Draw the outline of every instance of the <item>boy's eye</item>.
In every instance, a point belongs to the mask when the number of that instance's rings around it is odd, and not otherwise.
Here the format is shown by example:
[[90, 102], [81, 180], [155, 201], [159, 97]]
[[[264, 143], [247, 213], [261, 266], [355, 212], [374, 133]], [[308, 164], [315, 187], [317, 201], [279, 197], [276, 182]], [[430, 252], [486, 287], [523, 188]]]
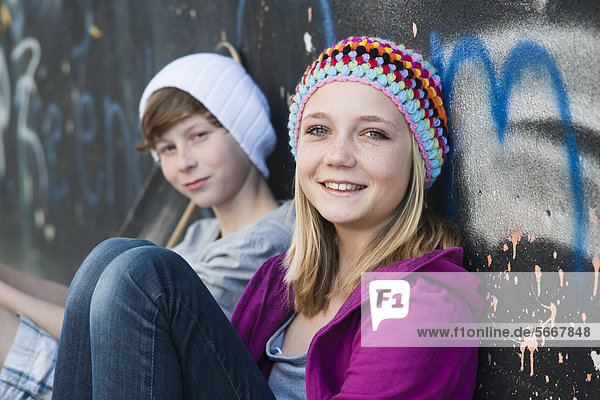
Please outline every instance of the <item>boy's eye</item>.
[[205, 132], [200, 132], [195, 134], [194, 133], [194, 137], [199, 139], [207, 135], [207, 133]]
[[174, 151], [177, 148], [173, 145], [165, 145], [163, 146], [159, 146], [158, 149], [157, 148], [159, 154], [168, 154]]
[[380, 131], [376, 130], [370, 130], [365, 133], [365, 137], [366, 136], [375, 140], [386, 140], [390, 138], [387, 135]]
[[318, 136], [323, 136], [327, 134], [329, 134], [328, 133], [327, 129], [321, 126], [313, 126], [315, 127], [310, 127], [310, 128], [306, 130], [306, 133], [311, 135]]

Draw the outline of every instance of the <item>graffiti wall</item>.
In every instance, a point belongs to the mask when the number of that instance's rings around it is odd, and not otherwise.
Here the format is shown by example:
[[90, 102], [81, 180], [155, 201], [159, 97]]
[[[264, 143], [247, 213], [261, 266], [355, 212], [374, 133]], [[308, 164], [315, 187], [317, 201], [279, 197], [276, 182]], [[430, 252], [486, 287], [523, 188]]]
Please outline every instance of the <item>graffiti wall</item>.
[[[288, 197], [294, 167], [286, 147], [286, 101], [305, 65], [329, 43], [354, 34], [367, 34], [398, 40], [427, 54], [442, 76], [451, 124], [452, 151], [444, 173], [431, 190], [428, 202], [458, 224], [464, 232], [465, 266], [473, 271], [599, 272], [600, 266], [600, 151], [600, 109], [595, 102], [600, 86], [600, 3], [594, 0], [567, 2], [544, 0], [502, 1], [389, 1], [349, 2], [341, 0], [164, 0], [2, 0], [0, 4], [0, 261], [39, 275], [67, 283], [84, 256], [101, 240], [116, 233], [153, 165], [149, 157], [134, 150], [140, 139], [136, 104], [147, 80], [170, 60], [194, 51], [211, 51], [223, 39], [239, 48], [245, 65], [268, 96], [280, 140], [269, 164], [273, 172], [269, 182], [279, 197]], [[600, 349], [580, 348], [558, 349], [537, 348], [536, 343], [519, 343], [512, 349], [481, 349], [477, 397], [483, 399], [600, 398]]]
[[3, 262], [62, 281], [68, 281], [77, 263], [94, 242], [114, 231], [141, 187], [144, 172], [149, 167], [133, 149], [138, 136], [135, 113], [136, 92], [144, 80], [145, 66], [151, 62], [142, 45], [137, 57], [131, 44], [118, 50], [127, 40], [116, 27], [101, 26], [100, 21], [112, 17], [114, 10], [93, 8], [92, 2], [66, 2], [57, 1], [3, 1], [0, 6], [0, 212], [2, 217], [0, 253]]

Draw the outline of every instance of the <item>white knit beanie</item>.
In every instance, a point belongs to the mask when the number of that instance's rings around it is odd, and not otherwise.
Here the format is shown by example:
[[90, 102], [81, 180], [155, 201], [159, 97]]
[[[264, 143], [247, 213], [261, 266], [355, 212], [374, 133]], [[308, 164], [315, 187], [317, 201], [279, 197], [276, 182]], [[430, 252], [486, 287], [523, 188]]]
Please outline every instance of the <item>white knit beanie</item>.
[[198, 53], [182, 57], [171, 62], [158, 72], [148, 84], [142, 95], [139, 106], [139, 116], [141, 121], [148, 98], [157, 90], [169, 87], [177, 88], [189, 94], [202, 103], [232, 135], [249, 158], [266, 179], [270, 175], [265, 159], [272, 151], [276, 142], [276, 135], [271, 123], [269, 106], [262, 92], [242, 66], [231, 58], [211, 53]]

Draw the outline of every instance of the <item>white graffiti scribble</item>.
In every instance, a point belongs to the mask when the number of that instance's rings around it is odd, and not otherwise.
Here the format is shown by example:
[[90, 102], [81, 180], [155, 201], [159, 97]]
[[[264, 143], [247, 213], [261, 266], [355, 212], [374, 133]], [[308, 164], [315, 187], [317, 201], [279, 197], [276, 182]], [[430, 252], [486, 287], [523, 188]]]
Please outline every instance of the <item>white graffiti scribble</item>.
[[307, 54], [311, 54], [309, 53], [314, 52], [315, 48], [312, 41], [312, 36], [307, 32], [305, 32], [303, 37], [305, 46], [305, 50]]
[[0, 181], [6, 176], [6, 156], [4, 144], [4, 136], [10, 123], [11, 103], [11, 89], [10, 85], [9, 72], [4, 51], [0, 46]]
[[[43, 147], [36, 133], [28, 127], [28, 120], [30, 101], [32, 94], [38, 90], [34, 79], [35, 73], [40, 62], [41, 54], [41, 50], [39, 42], [33, 38], [25, 38], [15, 47], [11, 55], [11, 62], [16, 63], [22, 59], [26, 52], [30, 51], [30, 58], [25, 69], [25, 73], [19, 77], [16, 84], [15, 97], [15, 102], [18, 108], [17, 123], [17, 135], [18, 139], [31, 147], [37, 167], [39, 186], [43, 194], [47, 193], [48, 189], [48, 174], [46, 160]], [[29, 194], [24, 197], [28, 200], [32, 198]]]
[[590, 356], [594, 364], [594, 368], [600, 373], [600, 355], [594, 350], [592, 350], [590, 354]]

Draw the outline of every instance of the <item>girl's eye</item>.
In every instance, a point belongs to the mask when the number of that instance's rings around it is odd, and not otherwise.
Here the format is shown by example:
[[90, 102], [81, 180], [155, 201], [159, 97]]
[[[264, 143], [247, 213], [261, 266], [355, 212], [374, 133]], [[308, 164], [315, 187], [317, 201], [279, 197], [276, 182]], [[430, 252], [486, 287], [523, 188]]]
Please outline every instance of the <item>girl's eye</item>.
[[310, 128], [306, 130], [306, 133], [311, 135], [318, 136], [323, 136], [327, 134], [329, 134], [328, 133], [327, 129], [321, 126], [313, 126], [315, 127], [310, 127]]
[[366, 136], [374, 140], [388, 140], [389, 138], [387, 135], [380, 131], [374, 130], [370, 130], [365, 133], [365, 137]]
[[208, 134], [204, 132], [201, 132], [199, 133], [194, 134], [194, 137], [198, 139], [202, 138]]

